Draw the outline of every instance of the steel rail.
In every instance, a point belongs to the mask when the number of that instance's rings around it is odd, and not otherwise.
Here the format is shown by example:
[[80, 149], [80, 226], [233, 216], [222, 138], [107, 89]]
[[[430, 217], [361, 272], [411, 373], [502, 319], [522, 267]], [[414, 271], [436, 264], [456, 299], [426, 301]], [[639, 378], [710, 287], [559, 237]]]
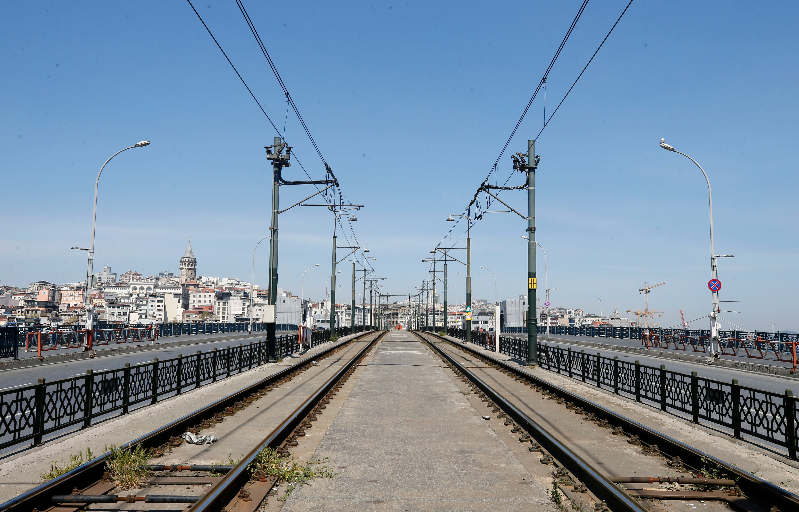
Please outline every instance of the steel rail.
[[449, 364], [475, 384], [487, 397], [525, 430], [565, 468], [573, 474], [599, 499], [605, 502], [610, 509], [615, 512], [647, 512], [645, 508], [625, 493], [614, 483], [594, 468], [546, 430], [464, 366], [435, 344], [426, 339], [418, 333], [413, 333], [423, 340], [441, 356]]
[[[171, 422], [119, 447], [130, 448], [140, 445], [148, 448], [160, 446], [168, 442], [171, 437], [179, 436], [202, 419], [213, 416], [260, 389], [284, 378], [293, 372], [311, 364], [314, 359], [325, 356], [339, 348], [374, 333], [370, 331], [359, 335], [351, 339], [333, 345], [253, 384], [237, 391], [208, 405]], [[29, 512], [34, 509], [45, 510], [52, 507], [51, 497], [55, 495], [69, 495], [74, 488], [85, 488], [88, 483], [96, 481], [102, 478], [110, 452], [98, 457], [56, 478], [20, 495], [0, 505], [0, 510], [4, 512]]]
[[672, 458], [678, 458], [683, 464], [696, 469], [702, 468], [711, 462], [736, 479], [737, 485], [745, 495], [767, 509], [775, 506], [780, 510], [799, 510], [799, 497], [787, 490], [775, 485], [702, 451], [644, 425], [540, 378], [506, 362], [479, 352], [463, 343], [450, 340], [432, 333], [426, 333], [462, 349], [481, 359], [488, 361], [569, 401], [600, 418], [604, 419], [611, 423], [623, 427], [626, 434], [637, 436], [639, 440], [648, 445], [656, 445], [661, 453]]
[[254, 449], [247, 455], [210, 490], [197, 502], [189, 508], [187, 512], [217, 512], [225, 508], [251, 477], [247, 467], [254, 462], [260, 452], [267, 448], [278, 448], [314, 409], [318, 404], [335, 386], [365, 355], [387, 332], [383, 331], [371, 341], [338, 371], [276, 428]]

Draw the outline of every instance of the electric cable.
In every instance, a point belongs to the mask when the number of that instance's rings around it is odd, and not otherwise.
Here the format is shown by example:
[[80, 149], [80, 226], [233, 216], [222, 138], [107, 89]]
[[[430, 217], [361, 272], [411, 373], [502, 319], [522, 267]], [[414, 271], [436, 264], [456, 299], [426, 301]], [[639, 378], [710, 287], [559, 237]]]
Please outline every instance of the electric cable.
[[545, 124], [536, 136], [534, 140], [537, 140], [538, 138], [544, 130], [577, 83], [602, 47], [615, 28], [634, 0], [630, 0], [621, 14], [611, 28], [592, 56], [584, 67], [558, 105], [547, 120], [545, 115]]
[[[477, 204], [475, 215], [475, 221], [480, 220], [483, 214], [480, 210], [478, 197], [483, 188], [487, 184], [490, 177], [496, 170], [500, 159], [503, 156], [537, 94], [542, 87], [546, 88], [546, 80], [550, 71], [589, 0], [585, 0], [581, 6], [560, 46], [532, 97], [517, 123], [489, 173], [483, 181], [473, 197], [467, 209], [473, 205]], [[631, 5], [634, 0], [630, 0], [595, 51], [555, 109], [545, 121], [544, 125], [533, 140], [537, 140], [584, 73], [596, 56]], [[460, 218], [439, 243], [436, 247], [440, 246], [450, 235], [460, 221]], [[486, 208], [490, 207], [493, 199], [489, 196], [486, 201]], [[502, 185], [505, 186], [515, 173], [511, 173]]]

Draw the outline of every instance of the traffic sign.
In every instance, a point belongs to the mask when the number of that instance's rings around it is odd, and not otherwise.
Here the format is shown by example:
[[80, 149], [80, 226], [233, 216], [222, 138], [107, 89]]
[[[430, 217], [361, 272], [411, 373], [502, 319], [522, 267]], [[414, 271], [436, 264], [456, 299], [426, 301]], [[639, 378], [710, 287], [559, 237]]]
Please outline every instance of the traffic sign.
[[545, 307], [549, 307], [550, 306], [550, 302], [548, 301], [547, 301], [544, 303]]
[[711, 279], [708, 283], [708, 287], [710, 290], [715, 292], [720, 290], [721, 286], [721, 282], [717, 279]]

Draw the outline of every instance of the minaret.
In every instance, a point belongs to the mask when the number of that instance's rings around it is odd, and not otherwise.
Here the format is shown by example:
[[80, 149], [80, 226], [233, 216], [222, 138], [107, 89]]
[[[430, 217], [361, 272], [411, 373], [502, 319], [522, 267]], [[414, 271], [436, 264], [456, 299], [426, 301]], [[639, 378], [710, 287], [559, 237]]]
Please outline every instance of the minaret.
[[189, 242], [185, 252], [179, 263], [180, 275], [180, 283], [184, 284], [189, 281], [192, 281], [196, 279], [196, 271], [197, 261], [193, 253], [190, 242], [190, 237]]

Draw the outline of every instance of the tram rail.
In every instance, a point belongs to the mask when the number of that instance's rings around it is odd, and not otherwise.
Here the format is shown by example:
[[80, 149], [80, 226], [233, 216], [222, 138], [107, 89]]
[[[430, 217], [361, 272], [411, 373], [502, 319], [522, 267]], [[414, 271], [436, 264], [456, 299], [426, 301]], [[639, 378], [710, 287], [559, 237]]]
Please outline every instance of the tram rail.
[[[63, 475], [0, 505], [0, 510], [11, 512], [52, 511], [62, 512], [83, 510], [93, 503], [182, 503], [191, 505], [190, 510], [255, 510], [262, 500], [277, 482], [275, 478], [260, 474], [250, 475], [247, 467], [261, 450], [267, 447], [284, 452], [302, 428], [309, 424], [308, 416], [324, 407], [325, 397], [337, 390], [356, 365], [385, 333], [371, 331], [328, 348], [194, 412], [157, 429], [123, 446], [123, 449], [143, 448], [162, 452], [181, 443], [180, 436], [198, 425], [209, 425], [233, 415], [271, 390], [317, 364], [319, 360], [351, 346], [356, 342], [368, 341], [328, 379], [236, 465], [207, 467], [186, 465], [170, 465], [169, 470], [211, 471], [210, 475], [196, 475], [180, 478], [174, 476], [150, 478], [146, 483], [165, 485], [212, 485], [204, 494], [192, 496], [159, 494], [145, 496], [112, 494], [116, 485], [105, 476], [106, 464], [111, 454], [107, 453]], [[153, 466], [151, 470], [164, 469]]]
[[[539, 450], [555, 459], [560, 467], [556, 470], [574, 481], [574, 489], [584, 486], [594, 495], [597, 501], [604, 501], [609, 510], [645, 510], [636, 499], [681, 500], [722, 500], [735, 510], [760, 511], [778, 511], [799, 510], [799, 497], [786, 490], [714, 457], [537, 377], [520, 368], [482, 353], [469, 346], [429, 332], [414, 332], [416, 336], [425, 343], [459, 374], [469, 381], [485, 401], [489, 401], [517, 426], [529, 434], [528, 438], [524, 435], [519, 439], [531, 442], [531, 451]], [[645, 477], [622, 478], [608, 473], [603, 463], [604, 472], [593, 467], [568, 448], [568, 439], [563, 439], [544, 428], [523, 411], [524, 406], [517, 397], [505, 397], [477, 375], [478, 370], [468, 364], [468, 358], [481, 360], [490, 368], [497, 369], [508, 377], [562, 403], [564, 408], [574, 411], [619, 435], [626, 435], [629, 442], [641, 445], [647, 453], [664, 456], [668, 465], [696, 475], [709, 464], [716, 470], [729, 476], [723, 479], [698, 479]], [[624, 482], [645, 482], [650, 483], [669, 482], [708, 486], [714, 485], [726, 488], [711, 490], [622, 490], [619, 485]], [[468, 355], [458, 362], [458, 353]]]

